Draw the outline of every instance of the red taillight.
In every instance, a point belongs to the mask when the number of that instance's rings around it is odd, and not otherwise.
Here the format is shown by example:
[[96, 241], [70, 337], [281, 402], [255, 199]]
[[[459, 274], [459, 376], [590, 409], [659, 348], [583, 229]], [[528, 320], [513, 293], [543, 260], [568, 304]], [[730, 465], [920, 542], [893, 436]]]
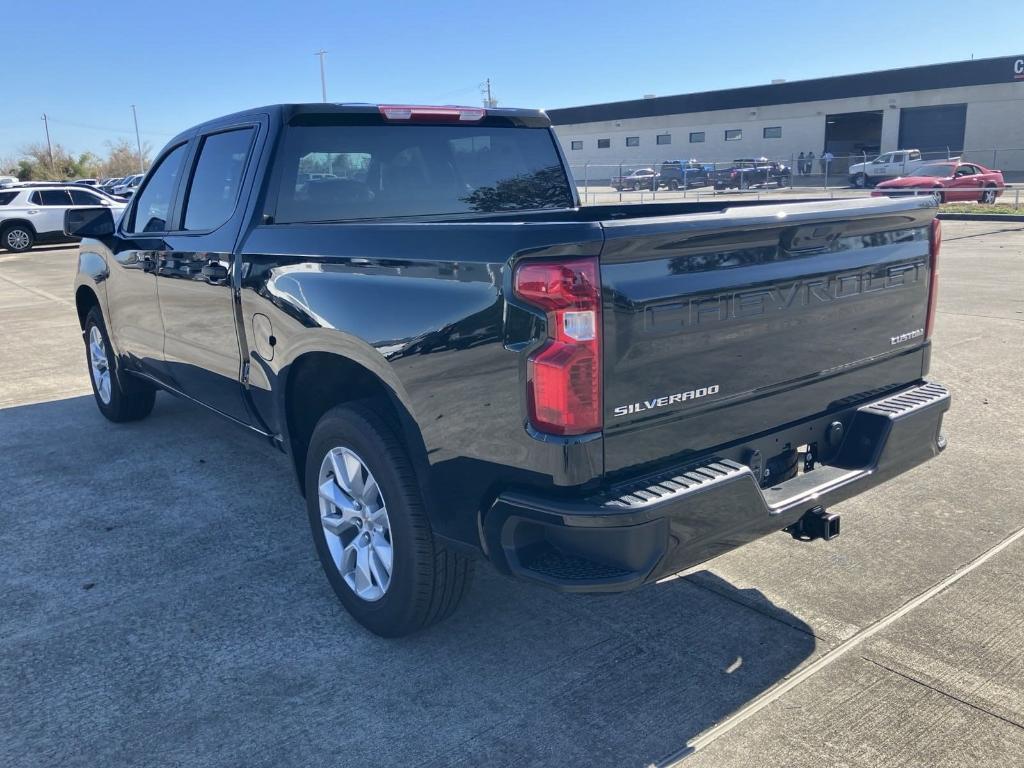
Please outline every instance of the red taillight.
[[936, 218], [932, 220], [930, 236], [930, 260], [928, 305], [925, 328], [925, 339], [930, 338], [933, 331], [937, 300], [938, 272], [938, 262], [941, 246], [941, 221]]
[[594, 258], [553, 263], [543, 262], [521, 264], [515, 272], [515, 293], [518, 298], [545, 311], [547, 315], [548, 341], [528, 359], [527, 377], [529, 419], [537, 430], [559, 435], [577, 435], [598, 431], [602, 428], [600, 283], [598, 261]]
[[451, 106], [390, 105], [379, 105], [378, 108], [381, 115], [388, 120], [405, 120], [451, 122], [479, 121], [485, 116], [486, 110], [482, 108]]

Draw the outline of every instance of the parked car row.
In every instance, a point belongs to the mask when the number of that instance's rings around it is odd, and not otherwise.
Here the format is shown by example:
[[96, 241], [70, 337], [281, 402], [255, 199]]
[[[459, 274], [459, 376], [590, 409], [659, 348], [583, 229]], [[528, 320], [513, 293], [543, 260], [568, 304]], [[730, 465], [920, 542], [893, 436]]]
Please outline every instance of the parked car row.
[[101, 207], [109, 208], [118, 220], [126, 205], [126, 201], [104, 193], [100, 189], [78, 184], [24, 183], [0, 189], [0, 247], [13, 252], [29, 251], [36, 244], [68, 242], [76, 239], [66, 237], [63, 230], [65, 213], [68, 209]]
[[713, 185], [716, 190], [731, 188], [743, 189], [771, 184], [781, 188], [790, 182], [791, 170], [789, 166], [762, 157], [736, 159], [726, 167], [717, 169], [714, 163], [702, 163], [695, 160], [682, 161], [678, 160], [662, 162], [657, 172], [653, 167], [638, 168], [627, 174], [611, 177], [610, 186], [619, 191], [655, 190], [661, 188], [676, 190]]

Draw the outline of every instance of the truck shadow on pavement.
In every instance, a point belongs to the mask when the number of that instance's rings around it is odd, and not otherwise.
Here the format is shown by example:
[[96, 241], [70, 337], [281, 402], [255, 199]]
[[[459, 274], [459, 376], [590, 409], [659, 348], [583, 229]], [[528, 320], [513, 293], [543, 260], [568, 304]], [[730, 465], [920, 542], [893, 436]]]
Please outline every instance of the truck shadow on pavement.
[[1, 764], [250, 766], [535, 765], [643, 766], [658, 761], [777, 682], [815, 652], [812, 628], [752, 590], [738, 589], [707, 570], [619, 596], [568, 596], [502, 578], [481, 562], [471, 594], [454, 618], [420, 635], [398, 641], [382, 641], [359, 628], [338, 605], [314, 556], [302, 503], [285, 456], [190, 405], [160, 394], [154, 414], [143, 422], [118, 426], [101, 419], [90, 396], [0, 410], [5, 447], [0, 473], [0, 676]]

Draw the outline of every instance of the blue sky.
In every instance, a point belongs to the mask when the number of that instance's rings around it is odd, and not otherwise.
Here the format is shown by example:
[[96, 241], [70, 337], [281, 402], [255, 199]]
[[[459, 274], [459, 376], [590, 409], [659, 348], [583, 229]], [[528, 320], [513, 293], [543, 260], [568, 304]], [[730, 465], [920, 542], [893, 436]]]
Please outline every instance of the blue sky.
[[1024, 53], [1024, 11], [1019, 0], [985, 0], [967, 14], [964, 0], [820, 2], [734, 0], [730, 2], [523, 0], [511, 2], [382, 2], [176, 0], [172, 2], [36, 0], [28, 1], [3, 3], [4, 42], [5, 69], [0, 112], [0, 158], [15, 156], [20, 146], [44, 139], [41, 113], [49, 114], [52, 139], [72, 151], [102, 151], [108, 139], [134, 138], [130, 105], [137, 104], [142, 137], [158, 149], [177, 131], [220, 114], [266, 103], [321, 100], [317, 48], [326, 48], [328, 99], [335, 101], [479, 104], [478, 84], [489, 76], [500, 105], [547, 108], [765, 83], [774, 78], [799, 79], [947, 61]]

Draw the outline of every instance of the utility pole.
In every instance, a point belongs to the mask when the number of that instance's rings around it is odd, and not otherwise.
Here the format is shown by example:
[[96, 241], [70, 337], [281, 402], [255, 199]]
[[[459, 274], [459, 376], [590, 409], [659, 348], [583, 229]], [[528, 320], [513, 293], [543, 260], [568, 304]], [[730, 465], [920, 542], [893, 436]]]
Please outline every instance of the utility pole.
[[322, 93], [322, 101], [326, 104], [327, 98], [324, 63], [324, 56], [328, 52], [321, 48], [319, 51], [314, 54], [320, 58], [320, 74]]
[[497, 101], [492, 97], [490, 77], [487, 77], [483, 85], [483, 89], [485, 93], [484, 108], [497, 108]]
[[54, 171], [54, 163], [52, 146], [48, 126], [48, 117], [44, 112], [41, 118], [44, 123], [44, 127], [46, 138], [51, 171]]
[[137, 118], [136, 105], [132, 104], [131, 108], [133, 115], [134, 124], [137, 142], [140, 172], [145, 173], [144, 161], [143, 156], [139, 131]]

